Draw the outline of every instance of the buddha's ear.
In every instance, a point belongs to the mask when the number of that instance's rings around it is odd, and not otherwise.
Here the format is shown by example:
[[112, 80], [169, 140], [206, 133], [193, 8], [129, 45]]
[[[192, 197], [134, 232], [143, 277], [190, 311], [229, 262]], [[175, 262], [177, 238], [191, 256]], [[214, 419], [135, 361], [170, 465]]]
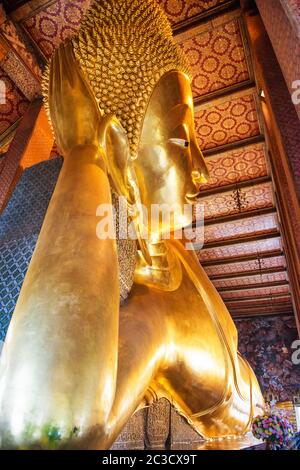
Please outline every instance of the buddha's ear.
[[105, 149], [106, 157], [106, 161], [107, 169], [113, 188], [118, 195], [126, 197], [127, 201], [132, 202], [132, 193], [128, 180], [128, 166], [130, 163], [130, 148], [126, 133], [116, 116], [112, 115], [106, 115], [101, 119], [99, 133], [100, 139], [100, 146]]

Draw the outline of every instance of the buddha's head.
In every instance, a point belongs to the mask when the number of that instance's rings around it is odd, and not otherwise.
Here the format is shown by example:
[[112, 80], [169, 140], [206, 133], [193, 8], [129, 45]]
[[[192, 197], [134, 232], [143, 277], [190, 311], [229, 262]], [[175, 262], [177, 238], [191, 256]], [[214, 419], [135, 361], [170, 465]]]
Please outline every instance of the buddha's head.
[[[136, 174], [142, 204], [147, 207], [149, 215], [152, 204], [167, 204], [183, 211], [184, 204], [193, 203], [198, 193], [198, 184], [207, 180], [208, 174], [204, 160], [196, 140], [194, 125], [193, 102], [189, 68], [182, 53], [173, 40], [171, 28], [165, 15], [155, 0], [95, 0], [83, 22], [79, 34], [72, 39], [75, 55], [95, 95], [102, 115], [114, 114], [119, 120], [126, 132], [130, 150], [130, 163]], [[191, 223], [191, 215], [184, 218], [180, 218], [176, 221], [181, 227]], [[161, 231], [167, 228], [160, 224], [154, 230]], [[172, 223], [171, 230], [179, 228]]]
[[[208, 173], [201, 151], [198, 146], [195, 133], [194, 122], [193, 101], [189, 77], [180, 71], [170, 71], [162, 76], [155, 87], [149, 100], [140, 134], [137, 157], [134, 161], [134, 166], [138, 181], [142, 203], [147, 206], [149, 212], [150, 204], [166, 204], [175, 211], [178, 206], [178, 217], [172, 222], [178, 225], [170, 228], [176, 229], [191, 224], [192, 210], [183, 211], [184, 205], [189, 205], [195, 203], [199, 192], [199, 183], [207, 181]], [[160, 230], [164, 229], [164, 222], [160, 221]]]

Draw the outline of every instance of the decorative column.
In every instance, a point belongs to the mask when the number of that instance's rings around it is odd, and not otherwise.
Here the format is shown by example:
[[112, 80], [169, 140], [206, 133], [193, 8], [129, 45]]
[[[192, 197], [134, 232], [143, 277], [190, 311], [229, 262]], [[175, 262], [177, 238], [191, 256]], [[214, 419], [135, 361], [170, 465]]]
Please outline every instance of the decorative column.
[[[269, 148], [270, 160], [273, 176], [277, 203], [285, 249], [286, 256], [298, 329], [300, 333], [300, 291], [299, 287], [300, 269], [300, 210], [299, 203], [300, 181], [300, 163], [299, 159], [300, 137], [300, 123], [282, 72], [261, 18], [257, 10], [250, 9], [245, 12], [244, 17], [249, 37], [258, 84], [261, 90], [261, 103], [265, 121], [267, 141]], [[280, 39], [284, 42], [284, 33], [279, 34]]]
[[[296, 91], [292, 84], [300, 80], [300, 19], [299, 2], [296, 0], [255, 0], [265, 27], [270, 39], [287, 85], [291, 95]], [[300, 119], [300, 103], [294, 103]], [[300, 90], [300, 81], [297, 87]]]

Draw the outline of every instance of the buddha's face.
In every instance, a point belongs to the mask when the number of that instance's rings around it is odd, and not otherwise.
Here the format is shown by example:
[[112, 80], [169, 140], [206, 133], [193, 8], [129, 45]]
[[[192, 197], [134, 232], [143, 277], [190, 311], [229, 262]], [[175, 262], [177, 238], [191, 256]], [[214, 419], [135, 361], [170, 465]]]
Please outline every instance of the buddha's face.
[[[192, 222], [192, 210], [184, 210], [185, 205], [194, 203], [199, 193], [199, 183], [207, 181], [208, 173], [201, 151], [198, 146], [195, 133], [192, 91], [189, 80], [184, 74], [177, 72], [171, 72], [163, 76], [155, 88], [149, 102], [142, 129], [139, 148], [138, 157], [134, 162], [134, 166], [138, 181], [142, 204], [148, 209], [148, 226], [155, 235], [186, 226]], [[150, 221], [151, 207], [162, 204], [174, 210], [174, 218], [170, 217], [170, 223], [165, 219], [158, 222]]]

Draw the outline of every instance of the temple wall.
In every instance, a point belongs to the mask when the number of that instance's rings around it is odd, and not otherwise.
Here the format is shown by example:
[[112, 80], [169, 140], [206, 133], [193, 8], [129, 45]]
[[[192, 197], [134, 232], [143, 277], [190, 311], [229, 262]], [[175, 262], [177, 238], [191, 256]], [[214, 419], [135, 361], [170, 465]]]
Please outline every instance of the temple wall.
[[293, 342], [298, 339], [296, 322], [294, 317], [283, 317], [276, 316], [253, 319], [234, 320], [238, 330], [239, 348], [240, 352], [248, 361], [254, 370], [260, 384], [263, 394], [267, 399], [273, 396], [279, 401], [290, 401], [296, 396], [300, 396], [300, 365], [293, 364], [292, 359], [292, 355], [295, 351], [292, 347]]

